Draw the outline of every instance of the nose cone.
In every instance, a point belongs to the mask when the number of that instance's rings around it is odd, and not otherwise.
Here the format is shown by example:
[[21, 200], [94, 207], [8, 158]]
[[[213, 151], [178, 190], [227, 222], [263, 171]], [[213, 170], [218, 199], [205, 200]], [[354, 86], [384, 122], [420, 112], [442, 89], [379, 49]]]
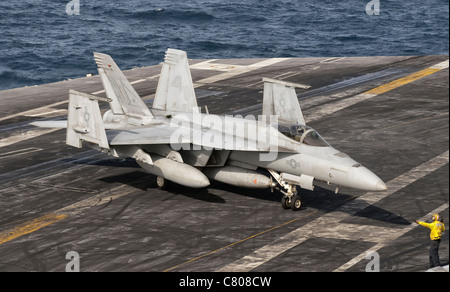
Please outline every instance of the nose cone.
[[381, 180], [377, 183], [376, 187], [376, 191], [384, 191], [388, 190], [388, 188], [386, 184], [380, 179]]
[[386, 191], [388, 188], [386, 184], [376, 175], [368, 169], [364, 167], [354, 168], [350, 175], [353, 186], [355, 188], [366, 191]]

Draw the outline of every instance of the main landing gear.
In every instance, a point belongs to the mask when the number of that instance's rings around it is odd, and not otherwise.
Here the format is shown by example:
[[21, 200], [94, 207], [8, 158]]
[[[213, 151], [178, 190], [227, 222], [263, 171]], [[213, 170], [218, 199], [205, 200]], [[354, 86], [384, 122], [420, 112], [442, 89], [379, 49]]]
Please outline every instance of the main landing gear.
[[156, 180], [157, 188], [163, 190], [168, 190], [171, 184], [172, 183], [168, 180], [160, 176], [157, 176]]

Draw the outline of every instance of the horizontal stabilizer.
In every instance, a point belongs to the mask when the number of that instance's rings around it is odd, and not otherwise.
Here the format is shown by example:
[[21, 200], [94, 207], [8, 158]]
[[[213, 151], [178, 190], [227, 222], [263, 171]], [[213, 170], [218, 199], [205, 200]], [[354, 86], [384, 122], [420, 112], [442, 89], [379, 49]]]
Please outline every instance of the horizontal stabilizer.
[[159, 81], [155, 98], [153, 104], [153, 109], [177, 112], [199, 112], [194, 88], [186, 52], [180, 50], [168, 49], [166, 53], [165, 61], [163, 65]]
[[30, 123], [30, 125], [31, 125], [42, 128], [58, 128], [62, 129], [67, 128], [67, 121], [65, 120], [61, 120], [63, 121], [38, 121]]
[[274, 115], [278, 116], [278, 120], [283, 123], [298, 124], [306, 125], [305, 120], [303, 116], [295, 89], [295, 87], [308, 88], [309, 86], [274, 80], [275, 79], [264, 78], [264, 88], [263, 111], [263, 115], [269, 116]]

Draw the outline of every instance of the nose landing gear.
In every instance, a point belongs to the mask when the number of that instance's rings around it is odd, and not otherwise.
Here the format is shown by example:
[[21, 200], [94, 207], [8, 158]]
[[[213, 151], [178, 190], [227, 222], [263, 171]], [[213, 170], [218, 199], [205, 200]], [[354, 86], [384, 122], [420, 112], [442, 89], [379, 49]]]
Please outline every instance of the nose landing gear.
[[284, 190], [279, 189], [281, 193], [285, 194], [282, 198], [281, 203], [283, 209], [291, 209], [295, 211], [297, 211], [301, 209], [302, 203], [300, 196], [298, 194], [297, 188], [296, 186], [286, 182], [283, 180], [280, 174], [272, 170], [268, 170], [274, 178], [278, 183]]
[[[295, 211], [297, 211], [301, 209], [302, 203], [300, 196], [296, 193], [295, 193], [290, 196], [286, 194], [282, 197], [281, 204], [284, 210], [285, 209], [291, 209]], [[283, 191], [280, 192], [284, 193]]]

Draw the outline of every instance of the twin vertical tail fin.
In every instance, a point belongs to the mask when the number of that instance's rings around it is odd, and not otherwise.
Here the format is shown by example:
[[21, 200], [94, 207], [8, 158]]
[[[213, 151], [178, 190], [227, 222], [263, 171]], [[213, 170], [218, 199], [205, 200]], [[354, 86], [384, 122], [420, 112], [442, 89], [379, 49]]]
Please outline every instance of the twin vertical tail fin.
[[83, 141], [96, 145], [104, 149], [110, 149], [105, 129], [105, 125], [99, 107], [98, 101], [102, 101], [109, 102], [112, 114], [116, 117], [111, 119], [120, 126], [123, 121], [127, 121], [122, 125], [128, 125], [131, 120], [137, 121], [137, 124], [144, 124], [154, 118], [151, 112], [148, 108], [114, 61], [109, 55], [98, 53], [94, 53], [94, 57], [97, 64], [99, 73], [108, 98], [104, 98], [71, 90], [69, 96], [69, 103], [67, 127], [66, 144], [74, 147], [81, 148]]
[[127, 79], [114, 61], [109, 55], [98, 53], [94, 53], [94, 57], [97, 64], [99, 73], [108, 98], [111, 99], [110, 106], [114, 115], [122, 115], [144, 120], [149, 119], [153, 119], [153, 116], [149, 109], [140, 97], [136, 91]]
[[[166, 52], [165, 61], [163, 64], [155, 97], [152, 108], [158, 110], [178, 112], [199, 112], [198, 106], [188, 60], [186, 52], [169, 48]], [[154, 118], [151, 112], [142, 100], [116, 64], [109, 55], [98, 53], [94, 53], [95, 60], [98, 66], [98, 70], [107, 95], [112, 101], [110, 104], [113, 115], [123, 115], [135, 118], [148, 119]]]
[[193, 83], [186, 52], [180, 50], [168, 49], [165, 57], [156, 93], [152, 108], [159, 110], [178, 112], [193, 112], [198, 113], [199, 111]]
[[[106, 124], [109, 128], [116, 128], [149, 124], [154, 118], [153, 114], [143, 101], [114, 61], [109, 55], [94, 52], [94, 56], [102, 82], [108, 99], [71, 90], [69, 98], [69, 110], [67, 126], [66, 144], [76, 147], [81, 149], [83, 140], [104, 149], [110, 149], [105, 129]], [[153, 107], [161, 110], [179, 112], [199, 112], [186, 52], [170, 49], [166, 53], [165, 62], [163, 66]], [[105, 124], [97, 101], [108, 101], [112, 110], [105, 116]]]

